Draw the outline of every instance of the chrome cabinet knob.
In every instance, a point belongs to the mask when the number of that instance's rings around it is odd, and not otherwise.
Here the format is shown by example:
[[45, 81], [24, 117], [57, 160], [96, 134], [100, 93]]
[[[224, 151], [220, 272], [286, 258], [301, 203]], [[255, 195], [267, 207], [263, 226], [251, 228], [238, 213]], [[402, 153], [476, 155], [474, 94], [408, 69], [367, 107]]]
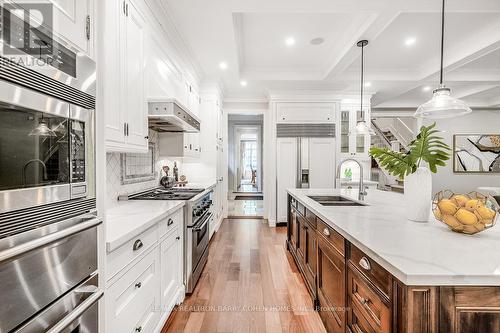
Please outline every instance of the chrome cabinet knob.
[[142, 287], [142, 283], [141, 282], [137, 282], [135, 285], [136, 288], [141, 288]]
[[133, 251], [136, 251], [142, 248], [143, 246], [143, 244], [141, 240], [139, 239], [135, 241], [133, 247]]
[[371, 266], [370, 262], [366, 257], [362, 257], [359, 262], [359, 265], [364, 269], [369, 271], [370, 269], [371, 271]]
[[329, 232], [328, 228], [324, 228], [323, 233], [324, 235], [329, 236], [330, 236], [330, 230]]
[[140, 327], [135, 328], [136, 333], [137, 332], [141, 332], [142, 330], [142, 326], [138, 326]]

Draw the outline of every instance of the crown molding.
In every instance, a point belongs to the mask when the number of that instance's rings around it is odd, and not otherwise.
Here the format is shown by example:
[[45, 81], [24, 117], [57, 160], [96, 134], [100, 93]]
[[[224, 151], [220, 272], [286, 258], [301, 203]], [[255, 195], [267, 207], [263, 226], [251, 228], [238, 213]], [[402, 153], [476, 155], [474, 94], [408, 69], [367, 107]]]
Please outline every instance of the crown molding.
[[152, 0], [147, 0], [153, 3], [159, 10], [153, 10], [153, 14], [155, 15], [156, 19], [164, 31], [167, 37], [172, 43], [179, 55], [180, 60], [188, 67], [190, 73], [197, 82], [200, 82], [204, 76], [204, 73], [200, 65], [194, 56], [194, 53], [185, 39], [178, 29], [175, 19], [172, 14], [172, 11], [166, 1]]

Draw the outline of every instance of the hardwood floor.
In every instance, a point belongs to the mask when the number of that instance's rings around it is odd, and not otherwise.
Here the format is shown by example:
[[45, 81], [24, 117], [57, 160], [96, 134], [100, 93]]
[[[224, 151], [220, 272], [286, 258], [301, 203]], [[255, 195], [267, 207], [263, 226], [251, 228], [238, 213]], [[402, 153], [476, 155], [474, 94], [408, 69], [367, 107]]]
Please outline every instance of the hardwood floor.
[[208, 333], [213, 332], [313, 332], [317, 333], [326, 332], [319, 316], [313, 309], [313, 305], [299, 271], [285, 247], [286, 228], [269, 228], [262, 220], [252, 219], [224, 220], [222, 226], [211, 242], [208, 262], [193, 294], [184, 301], [175, 311], [163, 329], [161, 333], [198, 332]]

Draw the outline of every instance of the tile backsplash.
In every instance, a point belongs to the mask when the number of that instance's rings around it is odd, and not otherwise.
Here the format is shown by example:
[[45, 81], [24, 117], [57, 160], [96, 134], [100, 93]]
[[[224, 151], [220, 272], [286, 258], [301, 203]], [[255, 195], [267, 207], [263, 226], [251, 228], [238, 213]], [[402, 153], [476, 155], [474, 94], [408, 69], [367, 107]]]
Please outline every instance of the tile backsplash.
[[[138, 192], [159, 186], [159, 180], [163, 175], [160, 170], [163, 165], [169, 165], [172, 169], [174, 161], [163, 157], [160, 160], [158, 146], [158, 132], [150, 131], [149, 135], [151, 144], [153, 145], [153, 154], [156, 154], [154, 159], [156, 162], [154, 168], [156, 171], [155, 178], [151, 180], [141, 181], [131, 183], [126, 181], [125, 184], [122, 180], [122, 170], [121, 153], [106, 153], [106, 173], [107, 177], [106, 184], [106, 205], [109, 206], [116, 204], [118, 196]], [[148, 160], [148, 153], [145, 153], [143, 159], [140, 158], [139, 154], [133, 154], [133, 159], [141, 162], [136, 166], [141, 170], [147, 166], [143, 164]], [[177, 164], [180, 169], [181, 163], [177, 160]]]

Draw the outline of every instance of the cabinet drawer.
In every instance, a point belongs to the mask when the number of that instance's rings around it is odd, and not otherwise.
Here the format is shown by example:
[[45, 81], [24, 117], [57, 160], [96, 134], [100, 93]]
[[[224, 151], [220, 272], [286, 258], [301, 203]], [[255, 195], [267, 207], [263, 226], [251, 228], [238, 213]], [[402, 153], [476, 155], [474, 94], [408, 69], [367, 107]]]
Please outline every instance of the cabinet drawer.
[[173, 230], [178, 226], [183, 227], [183, 209], [181, 208], [161, 221], [159, 223], [159, 238], [161, 238], [169, 233]]
[[158, 252], [157, 248], [153, 248], [147, 255], [132, 267], [112, 285], [108, 288], [106, 297], [107, 319], [112, 332], [133, 332], [137, 326], [144, 320], [145, 314], [154, 312], [159, 305], [159, 265]]
[[351, 244], [349, 254], [349, 260], [353, 266], [354, 266], [369, 280], [384, 293], [386, 298], [390, 300], [391, 292], [392, 278], [390, 274], [383, 268], [373, 260], [369, 258], [366, 254], [356, 247]]
[[106, 257], [107, 263], [107, 278], [108, 280], [124, 268], [130, 263], [157, 243], [158, 238], [157, 225], [155, 225], [143, 232], [112, 252], [108, 253]]
[[315, 229], [316, 229], [317, 225], [317, 219], [316, 215], [307, 209], [305, 211], [305, 217], [309, 224]]
[[337, 232], [323, 221], [317, 217], [317, 230], [329, 244], [335, 248], [342, 256], [344, 256], [345, 250], [345, 239]]
[[348, 295], [351, 308], [357, 308], [358, 312], [362, 314], [371, 327], [375, 328], [377, 332], [387, 332], [390, 330], [391, 316], [390, 304], [388, 300], [383, 299], [379, 294], [376, 287], [372, 286], [372, 284], [355, 269], [350, 267], [348, 271]]
[[160, 314], [160, 312], [156, 310], [155, 301], [154, 299], [150, 304], [146, 303], [147, 304], [142, 312], [138, 311], [140, 313], [142, 313], [142, 315], [138, 322], [134, 325], [129, 330], [123, 332], [135, 333], [142, 332], [146, 333], [147, 332], [153, 332], [158, 325]]
[[380, 332], [376, 330], [372, 327], [370, 325], [366, 319], [361, 315], [356, 307], [352, 307], [349, 312], [348, 325], [348, 332], [353, 333], [377, 333]]

